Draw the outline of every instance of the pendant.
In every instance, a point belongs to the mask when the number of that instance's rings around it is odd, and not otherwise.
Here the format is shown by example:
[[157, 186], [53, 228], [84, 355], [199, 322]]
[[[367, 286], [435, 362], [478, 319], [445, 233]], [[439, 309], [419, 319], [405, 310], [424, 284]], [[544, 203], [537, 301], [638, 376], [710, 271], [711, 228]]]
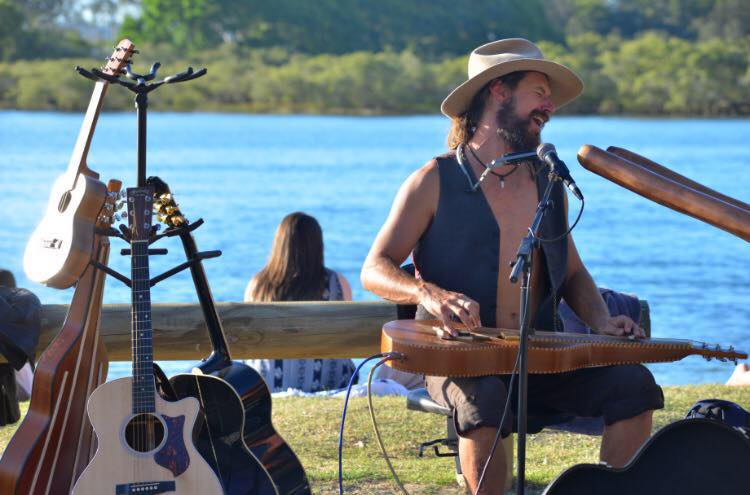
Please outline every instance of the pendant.
[[504, 178], [501, 178], [500, 181], [500, 186], [502, 190], [504, 187], [505, 181], [504, 183]]

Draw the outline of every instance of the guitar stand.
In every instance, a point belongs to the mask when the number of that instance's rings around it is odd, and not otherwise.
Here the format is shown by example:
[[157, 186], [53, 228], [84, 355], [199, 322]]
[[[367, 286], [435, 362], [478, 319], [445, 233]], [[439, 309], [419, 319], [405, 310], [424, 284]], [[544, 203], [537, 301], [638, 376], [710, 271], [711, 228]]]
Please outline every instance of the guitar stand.
[[[149, 245], [165, 237], [178, 236], [181, 240], [187, 261], [151, 279], [150, 287], [186, 269], [190, 269], [196, 291], [208, 330], [213, 352], [201, 367], [206, 372], [214, 367], [219, 368], [231, 360], [219, 317], [214, 305], [209, 285], [202, 264], [202, 260], [218, 257], [222, 252], [218, 250], [198, 252], [192, 233], [205, 222], [199, 219], [192, 224], [185, 220], [183, 225], [168, 228], [162, 234], [156, 234], [160, 225], [154, 226], [149, 239]], [[156, 61], [145, 75], [133, 72], [130, 62], [125, 68], [124, 75], [129, 81], [103, 73], [97, 69], [86, 70], [76, 66], [76, 70], [83, 76], [96, 81], [102, 79], [114, 84], [119, 84], [134, 93], [138, 124], [137, 155], [137, 187], [151, 186], [158, 191], [170, 192], [168, 186], [157, 177], [147, 177], [146, 157], [148, 94], [165, 84], [172, 84], [190, 81], [206, 74], [208, 69], [203, 68], [196, 71], [191, 67], [180, 73], [168, 76], [159, 81], [153, 82], [161, 65]], [[103, 234], [120, 238], [129, 243], [131, 234], [122, 224], [119, 231], [112, 228], [103, 229]], [[106, 266], [96, 263], [97, 267], [130, 287], [132, 281], [127, 277]], [[159, 255], [168, 253], [166, 249], [149, 249], [149, 255]], [[130, 249], [125, 249], [120, 252], [124, 255], [130, 254]]]
[[155, 62], [147, 74], [133, 73], [130, 62], [125, 69], [125, 77], [137, 82], [124, 81], [118, 76], [108, 75], [97, 69], [93, 69], [89, 72], [79, 67], [75, 68], [81, 75], [95, 81], [102, 79], [114, 84], [119, 84], [136, 94], [135, 100], [138, 122], [138, 138], [137, 142], [138, 156], [138, 162], [137, 187], [146, 187], [146, 150], [148, 94], [164, 84], [171, 84], [190, 81], [206, 74], [206, 67], [196, 71], [191, 67], [180, 73], [169, 76], [160, 81], [150, 83], [156, 76], [158, 70], [161, 66], [160, 62]]

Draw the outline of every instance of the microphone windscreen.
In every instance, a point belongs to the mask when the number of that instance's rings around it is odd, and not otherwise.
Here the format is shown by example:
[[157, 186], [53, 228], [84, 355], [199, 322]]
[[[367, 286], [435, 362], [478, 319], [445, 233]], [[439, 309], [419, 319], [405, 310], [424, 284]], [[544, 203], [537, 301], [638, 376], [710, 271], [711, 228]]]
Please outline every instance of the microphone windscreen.
[[538, 157], [543, 161], [545, 161], [545, 157], [550, 153], [557, 153], [554, 145], [550, 143], [541, 143], [537, 148], [536, 152]]

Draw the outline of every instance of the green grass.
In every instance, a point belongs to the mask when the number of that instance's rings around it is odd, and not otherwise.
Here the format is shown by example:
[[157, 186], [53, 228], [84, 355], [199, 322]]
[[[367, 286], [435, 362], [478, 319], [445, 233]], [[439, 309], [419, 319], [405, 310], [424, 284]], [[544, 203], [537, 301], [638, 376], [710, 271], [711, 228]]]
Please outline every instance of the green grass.
[[[456, 485], [453, 458], [437, 458], [431, 455], [421, 459], [417, 457], [418, 443], [443, 436], [445, 432], [444, 417], [406, 410], [404, 397], [374, 397], [373, 401], [378, 424], [384, 443], [396, 470], [411, 494], [453, 494], [462, 493]], [[302, 461], [315, 493], [329, 495], [337, 492], [338, 434], [343, 401], [339, 399], [284, 398], [273, 401], [273, 417], [276, 428]], [[351, 399], [347, 417], [344, 446], [344, 485], [347, 493], [359, 494], [386, 493], [399, 493], [378, 448], [367, 407], [367, 399]], [[528, 436], [527, 449], [527, 494], [538, 494], [561, 472], [574, 464], [598, 461], [599, 438], [551, 431]], [[694, 402], [701, 399], [721, 398], [735, 402], [750, 410], [750, 387], [728, 387], [717, 385], [665, 387], [666, 408], [655, 414], [654, 431], [674, 421], [682, 419]], [[0, 427], [0, 450], [4, 448], [17, 425]], [[22, 403], [22, 412], [26, 411], [29, 403]]]

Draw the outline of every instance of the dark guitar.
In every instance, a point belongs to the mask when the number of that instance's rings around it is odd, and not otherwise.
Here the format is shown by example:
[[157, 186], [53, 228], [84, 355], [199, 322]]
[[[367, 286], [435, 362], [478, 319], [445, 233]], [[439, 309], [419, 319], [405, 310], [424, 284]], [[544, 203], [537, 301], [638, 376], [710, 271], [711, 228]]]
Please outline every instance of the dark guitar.
[[682, 495], [737, 494], [748, 493], [750, 488], [750, 440], [747, 433], [714, 420], [702, 419], [685, 419], [671, 424], [658, 431], [645, 443], [626, 467], [618, 469], [596, 464], [583, 464], [571, 467], [555, 479], [544, 491], [542, 495], [626, 495], [677, 494]]
[[181, 213], [166, 184], [152, 176], [148, 181], [156, 190], [156, 207], [159, 218], [169, 226], [168, 235], [170, 230], [181, 238], [188, 260], [198, 259], [190, 268], [204, 315], [213, 349], [212, 354], [195, 368], [193, 373], [176, 375], [169, 380], [176, 398], [195, 397], [201, 404], [205, 419], [196, 441], [196, 447], [221, 479], [228, 495], [290, 494], [299, 495], [311, 493], [304, 469], [294, 453], [275, 430], [271, 420], [271, 395], [261, 376], [246, 364], [232, 360], [210, 290], [190, 228], [200, 225], [199, 221], [191, 225]]

